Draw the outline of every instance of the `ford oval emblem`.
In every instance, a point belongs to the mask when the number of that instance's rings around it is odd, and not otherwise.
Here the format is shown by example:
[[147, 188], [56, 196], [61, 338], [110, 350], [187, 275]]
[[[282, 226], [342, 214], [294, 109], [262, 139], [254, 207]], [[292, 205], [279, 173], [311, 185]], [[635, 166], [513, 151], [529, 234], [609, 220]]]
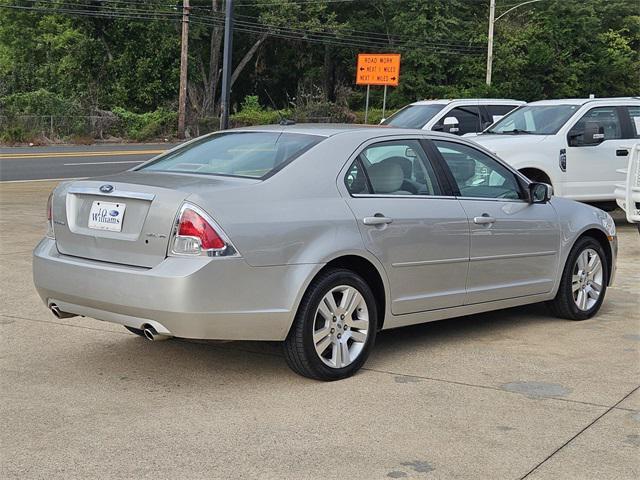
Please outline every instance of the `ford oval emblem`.
[[111, 210], [110, 212], [109, 210], [109, 215], [113, 217], [117, 217], [119, 214], [120, 213], [116, 210]]
[[100, 186], [99, 190], [103, 193], [111, 193], [114, 189], [115, 188], [111, 185], [107, 184]]

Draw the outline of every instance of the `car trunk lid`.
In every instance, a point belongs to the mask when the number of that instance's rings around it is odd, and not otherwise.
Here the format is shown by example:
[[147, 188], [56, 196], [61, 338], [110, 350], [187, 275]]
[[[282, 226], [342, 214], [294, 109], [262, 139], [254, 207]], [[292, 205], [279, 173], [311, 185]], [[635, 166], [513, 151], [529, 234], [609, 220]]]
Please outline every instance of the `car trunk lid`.
[[[65, 222], [54, 222], [57, 249], [63, 254], [114, 263], [150, 267], [155, 266], [166, 257], [167, 247], [176, 212], [187, 195], [185, 192], [156, 187], [109, 182], [76, 182], [67, 189], [65, 201]], [[95, 218], [99, 209], [108, 217], [110, 212], [117, 211], [120, 218], [120, 231], [100, 229], [89, 220]]]
[[[127, 172], [120, 175], [93, 180], [77, 181], [66, 185], [54, 199], [54, 225], [57, 249], [63, 254], [106, 262], [151, 268], [166, 258], [169, 244], [177, 213], [185, 200], [192, 193], [222, 189], [239, 185], [234, 179], [158, 174], [149, 174], [138, 172]], [[117, 227], [105, 226], [108, 222], [95, 221], [96, 211], [108, 218], [111, 212], [120, 219], [120, 231], [115, 231]]]

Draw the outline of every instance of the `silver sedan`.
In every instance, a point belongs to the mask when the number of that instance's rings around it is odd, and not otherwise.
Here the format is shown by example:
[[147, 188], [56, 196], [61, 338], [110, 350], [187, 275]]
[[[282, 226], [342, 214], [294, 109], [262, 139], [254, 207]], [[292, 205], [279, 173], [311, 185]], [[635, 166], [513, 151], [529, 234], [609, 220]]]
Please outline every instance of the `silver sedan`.
[[614, 275], [617, 248], [615, 226], [609, 214], [590, 206], [551, 196], [551, 186], [531, 182], [483, 148], [465, 139], [441, 133], [341, 125], [295, 125], [251, 128], [221, 132], [198, 138], [120, 175], [60, 183], [48, 202], [48, 233], [34, 251], [34, 281], [41, 298], [57, 317], [81, 315], [120, 324], [135, 334], [159, 341], [170, 337], [283, 341], [286, 361], [293, 370], [312, 379], [334, 380], [352, 375], [365, 363], [379, 330], [544, 301], [554, 315], [573, 320], [588, 319], [597, 313]]

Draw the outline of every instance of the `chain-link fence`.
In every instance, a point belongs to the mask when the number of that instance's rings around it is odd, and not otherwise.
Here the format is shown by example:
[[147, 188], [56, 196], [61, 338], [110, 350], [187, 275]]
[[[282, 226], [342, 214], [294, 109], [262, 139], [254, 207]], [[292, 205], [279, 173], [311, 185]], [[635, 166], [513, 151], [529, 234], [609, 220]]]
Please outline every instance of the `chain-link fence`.
[[0, 116], [0, 130], [1, 140], [19, 142], [39, 139], [53, 141], [63, 140], [75, 137], [80, 138], [84, 137], [92, 139], [104, 139], [110, 137], [118, 137], [124, 135], [124, 125], [120, 118], [114, 115], [96, 116], [19, 115], [10, 117], [6, 116]]

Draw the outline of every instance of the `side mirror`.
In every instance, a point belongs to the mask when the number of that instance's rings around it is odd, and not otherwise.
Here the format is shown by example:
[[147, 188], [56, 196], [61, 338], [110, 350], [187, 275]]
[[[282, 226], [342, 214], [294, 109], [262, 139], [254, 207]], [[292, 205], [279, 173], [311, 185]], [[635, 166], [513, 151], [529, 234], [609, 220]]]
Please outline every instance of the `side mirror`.
[[459, 122], [457, 118], [453, 116], [449, 116], [451, 117], [446, 117], [443, 121], [443, 131], [446, 132], [451, 133], [455, 133], [459, 132]]
[[379, 123], [379, 124], [383, 124], [385, 122], [386, 118], [381, 118], [380, 122]]
[[597, 145], [603, 142], [605, 138], [604, 129], [600, 123], [594, 121], [585, 122], [583, 131], [573, 131], [569, 133], [570, 146], [590, 146]]
[[529, 184], [529, 189], [530, 199], [531, 203], [547, 203], [551, 198], [553, 191], [552, 186], [545, 183], [534, 182]]
[[490, 121], [485, 121], [487, 122], [483, 122], [481, 127], [482, 131], [483, 131], [491, 125], [492, 125], [492, 122]]

